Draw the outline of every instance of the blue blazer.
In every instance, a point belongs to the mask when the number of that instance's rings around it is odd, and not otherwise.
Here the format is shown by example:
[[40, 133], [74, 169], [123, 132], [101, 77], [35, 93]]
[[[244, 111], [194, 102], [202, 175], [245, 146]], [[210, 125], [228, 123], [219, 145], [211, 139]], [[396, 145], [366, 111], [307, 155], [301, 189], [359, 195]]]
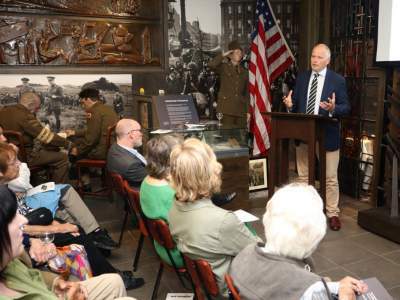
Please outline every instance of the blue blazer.
[[[332, 97], [332, 93], [335, 93], [335, 108], [331, 117], [339, 118], [346, 115], [350, 112], [350, 105], [348, 100], [346, 84], [344, 77], [328, 69], [327, 70], [321, 97], [321, 101], [328, 101], [328, 97]], [[305, 113], [306, 111], [309, 81], [311, 77], [311, 71], [308, 71], [301, 73], [297, 76], [296, 83], [292, 96], [293, 106], [291, 110], [292, 112]], [[340, 129], [339, 122], [333, 122], [325, 124], [325, 149], [328, 151], [333, 151], [339, 149], [340, 145]], [[329, 112], [323, 109], [319, 108], [319, 115], [329, 116]]]

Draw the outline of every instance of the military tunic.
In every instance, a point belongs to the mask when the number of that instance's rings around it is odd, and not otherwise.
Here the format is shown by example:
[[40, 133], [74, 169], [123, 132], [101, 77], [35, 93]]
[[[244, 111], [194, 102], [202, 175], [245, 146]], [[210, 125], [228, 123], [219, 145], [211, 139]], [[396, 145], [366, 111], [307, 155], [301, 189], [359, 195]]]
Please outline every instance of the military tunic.
[[[24, 146], [27, 153], [28, 164], [30, 167], [37, 166], [49, 166], [53, 167], [53, 180], [57, 183], [64, 183], [67, 181], [68, 167], [68, 158], [66, 154], [59, 151], [60, 146], [69, 149], [72, 147], [72, 143], [52, 132], [48, 127], [44, 127], [35, 116], [24, 106], [20, 104], [8, 106], [0, 110], [0, 123], [5, 130], [11, 130], [21, 132]], [[18, 141], [13, 141], [9, 141], [18, 145]]]
[[218, 93], [217, 112], [223, 113], [223, 117], [222, 122], [226, 125], [238, 125], [244, 127], [246, 126], [246, 122], [249, 103], [248, 82], [248, 71], [240, 65], [234, 66], [229, 60], [224, 58], [220, 53], [213, 60], [209, 62], [208, 66], [218, 74], [220, 78], [220, 88]]
[[87, 126], [85, 130], [77, 130], [75, 134], [78, 137], [83, 137], [77, 141], [79, 157], [86, 157], [94, 159], [106, 159], [107, 153], [107, 139], [108, 127], [115, 125], [119, 119], [112, 107], [103, 104], [97, 101], [88, 111]]

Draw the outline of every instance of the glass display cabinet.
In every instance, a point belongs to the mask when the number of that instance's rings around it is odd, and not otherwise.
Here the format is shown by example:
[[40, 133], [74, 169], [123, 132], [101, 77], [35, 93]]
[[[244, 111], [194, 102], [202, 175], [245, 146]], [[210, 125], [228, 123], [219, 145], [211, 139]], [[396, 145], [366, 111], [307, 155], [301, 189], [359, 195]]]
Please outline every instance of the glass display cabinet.
[[218, 161], [223, 165], [221, 193], [227, 193], [236, 192], [237, 196], [232, 202], [224, 206], [225, 209], [247, 209], [250, 207], [249, 198], [249, 149], [247, 143], [247, 130], [244, 128], [235, 128], [223, 126], [219, 126], [215, 124], [206, 124], [200, 125], [184, 126], [185, 128], [168, 131], [162, 130], [148, 130], [147, 139], [157, 134], [165, 134], [169, 132], [179, 133], [183, 135], [185, 139], [192, 137], [197, 138], [210, 145], [216, 154]]

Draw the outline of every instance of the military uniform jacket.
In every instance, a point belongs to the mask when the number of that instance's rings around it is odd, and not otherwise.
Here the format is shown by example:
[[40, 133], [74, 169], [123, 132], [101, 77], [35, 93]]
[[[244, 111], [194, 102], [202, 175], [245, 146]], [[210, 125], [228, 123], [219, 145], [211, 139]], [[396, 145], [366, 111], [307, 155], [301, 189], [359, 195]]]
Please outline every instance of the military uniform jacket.
[[61, 103], [63, 99], [64, 95], [62, 87], [59, 86], [55, 84], [54, 85], [50, 85], [48, 89], [47, 94], [49, 98], [49, 104], [51, 109], [61, 109]]
[[94, 159], [106, 159], [107, 153], [107, 137], [108, 127], [112, 126], [116, 124], [118, 120], [118, 118], [112, 107], [103, 104], [97, 101], [88, 111], [87, 126], [85, 130], [80, 130], [76, 131], [75, 135], [83, 137], [83, 138], [78, 145], [78, 152], [80, 156], [88, 157]]
[[21, 132], [23, 136], [23, 142], [28, 151], [33, 147], [35, 141], [38, 141], [45, 145], [57, 147], [63, 147], [68, 149], [72, 146], [70, 142], [51, 131], [48, 127], [44, 127], [36, 117], [24, 106], [20, 104], [8, 106], [0, 110], [0, 122], [5, 130], [11, 130]]
[[248, 71], [240, 65], [236, 66], [225, 60], [221, 53], [209, 62], [208, 66], [218, 74], [220, 78], [220, 88], [218, 94], [218, 100], [217, 111], [224, 114], [246, 118], [246, 114], [248, 110], [249, 103], [248, 82]]

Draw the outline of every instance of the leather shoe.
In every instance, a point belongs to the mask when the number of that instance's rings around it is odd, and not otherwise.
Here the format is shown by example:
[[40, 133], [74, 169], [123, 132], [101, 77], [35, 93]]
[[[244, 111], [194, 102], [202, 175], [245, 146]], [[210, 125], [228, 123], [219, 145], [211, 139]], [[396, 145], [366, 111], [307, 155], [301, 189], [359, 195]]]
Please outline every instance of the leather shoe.
[[331, 230], [335, 231], [339, 231], [341, 228], [341, 224], [340, 220], [338, 216], [334, 216], [329, 218], [329, 226], [331, 229]]
[[144, 285], [144, 279], [142, 278], [135, 278], [132, 273], [131, 271], [118, 271], [118, 273], [121, 277], [124, 283], [126, 290], [129, 290], [138, 288]]
[[89, 235], [92, 239], [95, 246], [102, 249], [109, 250], [117, 249], [118, 245], [115, 241], [112, 240], [107, 231], [104, 229], [98, 229], [98, 230], [91, 232]]
[[230, 202], [236, 197], [237, 193], [235, 192], [231, 193], [225, 194], [216, 194], [212, 195], [211, 199], [214, 205], [218, 206], [222, 206]]

